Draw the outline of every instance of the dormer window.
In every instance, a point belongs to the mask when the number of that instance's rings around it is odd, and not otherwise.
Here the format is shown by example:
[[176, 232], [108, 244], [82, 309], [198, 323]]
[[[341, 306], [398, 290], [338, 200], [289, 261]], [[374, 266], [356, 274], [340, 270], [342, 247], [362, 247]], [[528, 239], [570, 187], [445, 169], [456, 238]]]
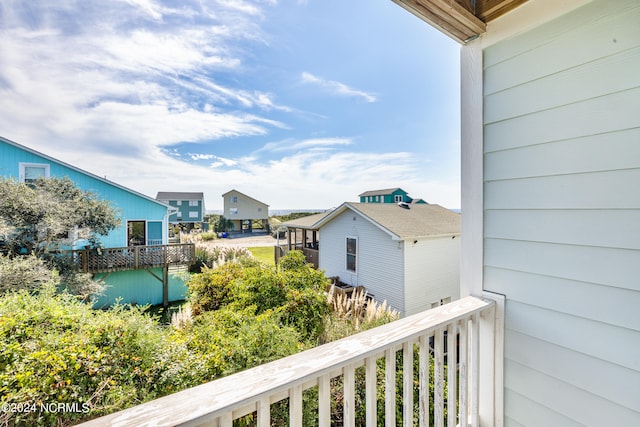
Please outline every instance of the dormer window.
[[19, 163], [19, 172], [20, 182], [31, 183], [35, 181], [40, 178], [48, 178], [50, 175], [50, 164], [26, 163]]

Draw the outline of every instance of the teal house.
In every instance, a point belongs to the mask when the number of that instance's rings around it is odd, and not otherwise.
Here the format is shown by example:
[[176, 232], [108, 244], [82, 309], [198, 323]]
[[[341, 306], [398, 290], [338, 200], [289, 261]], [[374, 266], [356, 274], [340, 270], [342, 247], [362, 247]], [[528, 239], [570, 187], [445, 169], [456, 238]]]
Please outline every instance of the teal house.
[[85, 272], [93, 274], [94, 280], [104, 280], [106, 287], [105, 293], [96, 302], [96, 307], [110, 306], [119, 299], [122, 303], [157, 304], [184, 299], [186, 288], [184, 282], [170, 273], [181, 266], [188, 265], [194, 259], [194, 248], [190, 245], [168, 245], [168, 219], [175, 209], [166, 204], [140, 193], [2, 137], [0, 137], [0, 176], [26, 182], [42, 177], [69, 177], [81, 190], [94, 192], [98, 197], [109, 201], [120, 215], [121, 225], [99, 240], [102, 247], [98, 250], [85, 248], [86, 241], [75, 242], [68, 252]]
[[204, 219], [205, 213], [204, 194], [201, 192], [158, 192], [155, 199], [176, 209], [171, 213], [168, 220], [170, 224], [185, 224], [188, 229], [193, 229], [198, 223], [203, 230], [206, 224]]
[[359, 195], [360, 203], [392, 203], [427, 204], [427, 202], [419, 198], [411, 198], [406, 191], [400, 188], [390, 188], [386, 189], [367, 191]]

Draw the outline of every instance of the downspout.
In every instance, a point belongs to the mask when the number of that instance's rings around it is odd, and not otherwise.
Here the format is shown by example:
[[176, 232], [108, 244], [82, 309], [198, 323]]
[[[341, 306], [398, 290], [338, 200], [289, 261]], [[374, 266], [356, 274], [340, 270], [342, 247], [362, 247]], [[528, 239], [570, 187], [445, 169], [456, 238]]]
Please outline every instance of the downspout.
[[168, 206], [167, 211], [164, 216], [163, 219], [163, 228], [162, 237], [163, 245], [164, 245], [168, 244], [168, 217], [178, 212], [179, 210], [178, 208], [170, 205], [166, 205]]

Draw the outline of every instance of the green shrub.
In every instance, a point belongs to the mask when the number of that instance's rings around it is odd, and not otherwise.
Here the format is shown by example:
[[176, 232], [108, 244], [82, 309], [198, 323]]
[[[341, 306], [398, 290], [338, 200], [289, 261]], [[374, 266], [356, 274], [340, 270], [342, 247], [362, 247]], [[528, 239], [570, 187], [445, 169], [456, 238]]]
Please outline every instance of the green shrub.
[[204, 233], [200, 233], [200, 236], [203, 241], [208, 241], [215, 240], [218, 238], [217, 233], [213, 232], [202, 232]]
[[175, 390], [175, 377], [189, 376], [181, 362], [179, 371], [169, 376], [165, 373], [176, 366], [176, 360], [189, 360], [186, 347], [173, 344], [166, 331], [152, 318], [142, 313], [142, 309], [118, 306], [109, 311], [95, 311], [69, 294], [56, 294], [52, 286], [47, 286], [37, 296], [23, 291], [6, 294], [0, 300], [0, 404], [33, 405], [34, 409], [46, 404], [76, 404], [79, 411], [61, 414], [54, 411], [14, 412], [1, 414], [5, 422], [28, 425], [44, 425], [65, 424], [105, 414], [155, 398]]
[[207, 270], [191, 278], [187, 285], [189, 289], [189, 296], [194, 316], [207, 311], [218, 310], [228, 305], [239, 312], [250, 307], [255, 307], [257, 316], [270, 310], [278, 313], [283, 326], [292, 327], [299, 331], [303, 340], [312, 345], [317, 345], [324, 332], [324, 327], [329, 308], [325, 292], [328, 281], [322, 272], [308, 265], [300, 252], [292, 251], [284, 257], [279, 267], [270, 266], [244, 258], [238, 263], [228, 263], [215, 269]]
[[236, 263], [227, 263], [215, 269], [205, 269], [202, 273], [191, 276], [187, 284], [192, 312], [195, 315], [208, 311], [216, 310], [220, 309], [222, 305], [228, 303], [227, 296], [230, 290], [230, 286], [233, 281], [243, 276], [243, 269], [241, 265]]

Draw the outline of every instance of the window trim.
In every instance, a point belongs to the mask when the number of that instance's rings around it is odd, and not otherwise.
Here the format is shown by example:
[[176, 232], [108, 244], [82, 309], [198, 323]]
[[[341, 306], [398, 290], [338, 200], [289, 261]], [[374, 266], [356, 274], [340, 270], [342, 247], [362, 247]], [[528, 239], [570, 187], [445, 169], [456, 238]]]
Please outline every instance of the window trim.
[[49, 179], [50, 175], [50, 164], [44, 163], [19, 162], [19, 182], [31, 182], [26, 180], [26, 168], [40, 168], [44, 169], [44, 177]]
[[[355, 236], [346, 236], [345, 241], [345, 265], [346, 271], [353, 273], [357, 273], [358, 269], [358, 238]], [[352, 253], [349, 253], [349, 240], [353, 240], [355, 243], [354, 247], [356, 252]], [[353, 269], [349, 269], [349, 258], [350, 256], [354, 258], [353, 261]]]

